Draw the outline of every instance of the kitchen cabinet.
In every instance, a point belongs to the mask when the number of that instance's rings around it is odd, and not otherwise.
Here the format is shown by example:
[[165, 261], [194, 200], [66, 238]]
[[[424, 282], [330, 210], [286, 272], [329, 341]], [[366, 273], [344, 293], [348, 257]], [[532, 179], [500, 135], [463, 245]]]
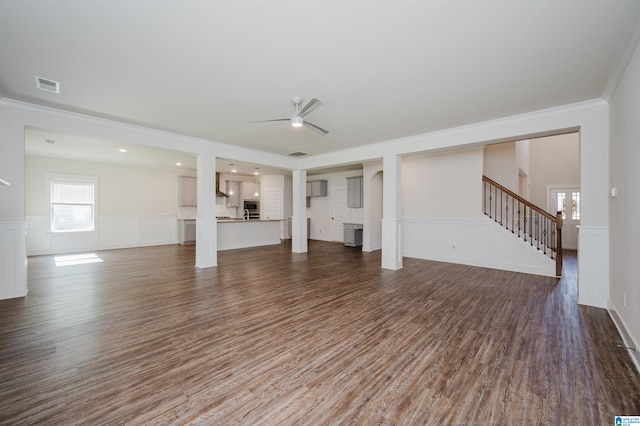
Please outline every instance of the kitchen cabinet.
[[260, 200], [260, 184], [251, 182], [242, 182], [241, 188], [242, 194], [242, 200]]
[[357, 247], [362, 246], [363, 224], [344, 223], [344, 245], [347, 246]]
[[194, 244], [196, 241], [196, 220], [182, 220], [182, 219], [178, 221], [178, 243], [183, 245], [188, 244]]
[[195, 177], [179, 176], [179, 207], [197, 207], [197, 181]]
[[226, 180], [226, 194], [228, 195], [227, 202], [227, 207], [240, 207], [240, 197], [241, 193], [240, 186], [240, 182], [236, 181]]
[[318, 180], [314, 181], [307, 181], [307, 197], [320, 197], [327, 196], [328, 180]]
[[357, 177], [353, 177], [347, 178], [347, 206], [351, 208], [363, 208], [362, 190], [363, 179], [361, 175]]

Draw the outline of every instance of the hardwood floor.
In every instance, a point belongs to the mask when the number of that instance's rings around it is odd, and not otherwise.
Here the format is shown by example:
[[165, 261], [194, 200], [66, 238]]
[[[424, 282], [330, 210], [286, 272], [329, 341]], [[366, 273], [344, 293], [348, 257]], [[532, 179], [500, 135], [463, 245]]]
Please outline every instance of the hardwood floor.
[[290, 244], [219, 252], [219, 267], [201, 270], [194, 268], [195, 247], [179, 245], [97, 252], [103, 263], [56, 267], [53, 255], [29, 258], [29, 293], [26, 298], [0, 301], [0, 425], [39, 424], [266, 424], [358, 424], [463, 425], [526, 424], [613, 424], [614, 415], [640, 415], [640, 378], [626, 352], [615, 346], [622, 341], [605, 310], [576, 305], [576, 255], [565, 257], [565, 277], [561, 280], [509, 272], [405, 258], [403, 270], [380, 270], [380, 253], [366, 253], [334, 243], [311, 241], [309, 254], [292, 254]]

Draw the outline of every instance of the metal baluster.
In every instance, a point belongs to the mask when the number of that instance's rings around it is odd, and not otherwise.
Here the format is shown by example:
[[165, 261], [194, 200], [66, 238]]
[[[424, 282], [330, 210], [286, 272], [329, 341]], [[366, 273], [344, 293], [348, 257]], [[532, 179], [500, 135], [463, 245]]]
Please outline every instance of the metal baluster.
[[533, 222], [533, 235], [535, 235], [536, 239], [536, 248], [539, 249], [540, 247], [540, 237], [538, 234], [538, 211], [534, 212], [535, 218]]
[[543, 225], [543, 252], [546, 256], [547, 252], [547, 245], [548, 241], [547, 240], [547, 232], [548, 218], [544, 217], [543, 220], [544, 220]]
[[489, 188], [489, 217], [492, 218], [492, 211], [491, 213], [492, 205], [492, 200], [491, 189], [491, 185]]
[[483, 203], [484, 213], [486, 216], [487, 212], [487, 201], [486, 190], [487, 182], [483, 180]]
[[521, 237], [521, 203], [522, 202], [518, 201], [518, 237], [522, 238]]
[[534, 221], [533, 218], [533, 211], [530, 206], [529, 211], [530, 211], [529, 224], [529, 231], [530, 243], [532, 247], [534, 245], [533, 236], [534, 235], [533, 230]]
[[540, 227], [541, 229], [540, 217], [540, 213], [538, 212], [536, 212], [536, 227], [537, 245], [538, 251], [540, 248], [541, 240]]
[[511, 210], [512, 216], [512, 233], [516, 233], [514, 231], [515, 225], [514, 227], [515, 214], [514, 209], [515, 211], [515, 198], [512, 198], [512, 212]]
[[524, 240], [527, 241], [527, 226], [528, 222], [527, 213], [527, 208], [526, 203], [523, 207], [523, 232], [522, 230]]
[[509, 227], [508, 217], [509, 209], [508, 203], [509, 197], [509, 195], [505, 193], [506, 200], [505, 201], [506, 206], [503, 212], [505, 215], [505, 227], [508, 231]]
[[500, 224], [503, 225], [503, 211], [504, 213], [503, 205], [504, 193], [501, 189], [500, 204], [500, 212], [501, 216], [500, 217]]

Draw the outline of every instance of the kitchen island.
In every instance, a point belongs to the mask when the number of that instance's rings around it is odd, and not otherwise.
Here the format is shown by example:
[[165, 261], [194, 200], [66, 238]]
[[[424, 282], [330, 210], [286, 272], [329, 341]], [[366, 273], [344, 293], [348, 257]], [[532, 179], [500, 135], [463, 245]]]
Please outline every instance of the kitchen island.
[[218, 219], [217, 234], [217, 247], [218, 251], [225, 250], [269, 245], [280, 244], [281, 224], [282, 220], [275, 219], [252, 219], [248, 220], [236, 219]]

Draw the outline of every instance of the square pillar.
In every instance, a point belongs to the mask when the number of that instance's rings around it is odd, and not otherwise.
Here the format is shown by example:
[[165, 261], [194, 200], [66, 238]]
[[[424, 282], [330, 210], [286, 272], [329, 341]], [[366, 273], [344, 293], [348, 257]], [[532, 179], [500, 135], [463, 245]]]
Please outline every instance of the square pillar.
[[306, 205], [306, 170], [293, 170], [292, 186], [293, 188], [293, 205], [292, 228], [292, 252], [297, 253], [304, 253], [308, 251]]
[[196, 230], [196, 267], [200, 268], [217, 267], [217, 230], [216, 207], [216, 157], [212, 154], [200, 154], [197, 158], [197, 207]]
[[382, 231], [382, 256], [381, 267], [385, 269], [397, 270], [402, 268], [401, 221], [400, 217], [401, 203], [400, 180], [400, 157], [397, 155], [385, 155], [383, 158], [383, 208]]

